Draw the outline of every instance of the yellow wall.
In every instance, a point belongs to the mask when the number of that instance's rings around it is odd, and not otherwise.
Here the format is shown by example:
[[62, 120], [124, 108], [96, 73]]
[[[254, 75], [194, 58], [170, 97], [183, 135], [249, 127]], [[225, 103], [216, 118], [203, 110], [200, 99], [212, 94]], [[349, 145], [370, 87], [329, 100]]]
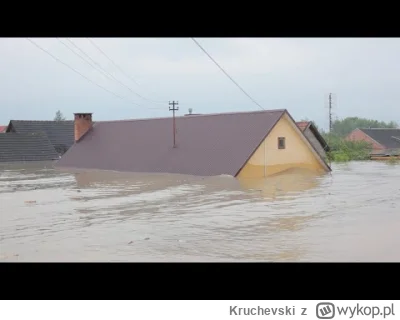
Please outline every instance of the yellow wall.
[[[296, 124], [285, 114], [273, 129], [240, 172], [237, 178], [256, 178], [268, 176], [293, 168], [300, 168], [309, 169], [316, 172], [323, 172], [327, 170], [322, 166], [317, 157], [310, 148], [306, 142], [302, 138], [301, 134], [295, 129]], [[286, 137], [286, 149], [278, 149], [278, 137]]]
[[286, 200], [288, 195], [292, 196], [299, 193], [316, 188], [318, 187], [320, 180], [318, 179], [322, 174], [311, 170], [294, 168], [276, 175], [272, 175], [265, 178], [264, 177], [258, 178], [239, 178], [237, 179], [240, 185], [243, 189], [251, 190], [258, 193], [260, 197], [264, 198], [266, 200], [274, 200], [285, 195]]

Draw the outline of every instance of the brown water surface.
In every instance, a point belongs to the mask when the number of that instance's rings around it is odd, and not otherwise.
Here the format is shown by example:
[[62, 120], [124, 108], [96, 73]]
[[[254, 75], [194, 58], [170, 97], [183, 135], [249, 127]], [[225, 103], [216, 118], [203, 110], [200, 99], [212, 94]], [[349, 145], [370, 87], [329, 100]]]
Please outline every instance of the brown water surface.
[[315, 176], [306, 171], [296, 170], [264, 180], [237, 180], [231, 177], [202, 178], [171, 175], [145, 175], [105, 172], [63, 172], [53, 169], [52, 164], [4, 165], [0, 166], [0, 261], [400, 261], [400, 165], [392, 165], [381, 162], [355, 162], [346, 164], [334, 165], [332, 174]]

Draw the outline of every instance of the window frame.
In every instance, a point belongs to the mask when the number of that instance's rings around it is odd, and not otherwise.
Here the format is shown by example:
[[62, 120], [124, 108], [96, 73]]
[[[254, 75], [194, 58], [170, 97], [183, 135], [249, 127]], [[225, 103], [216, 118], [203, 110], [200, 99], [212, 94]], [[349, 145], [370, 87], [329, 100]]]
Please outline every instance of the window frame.
[[284, 137], [278, 137], [278, 148], [279, 150], [283, 150], [286, 149], [286, 138]]

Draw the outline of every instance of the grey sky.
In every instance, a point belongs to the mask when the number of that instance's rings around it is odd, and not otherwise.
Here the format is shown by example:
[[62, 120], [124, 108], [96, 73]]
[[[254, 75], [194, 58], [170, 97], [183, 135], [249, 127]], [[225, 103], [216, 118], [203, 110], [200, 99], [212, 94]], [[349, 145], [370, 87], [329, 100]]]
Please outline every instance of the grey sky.
[[[400, 39], [341, 39], [240, 38], [197, 38], [201, 44], [248, 93], [266, 109], [286, 108], [296, 119], [309, 118], [326, 128], [328, 123], [327, 94], [332, 91], [335, 95], [334, 115], [338, 117], [356, 116], [400, 122], [399, 90], [400, 86]], [[138, 97], [125, 87], [107, 78], [76, 56], [55, 38], [51, 39], [38, 38], [33, 40], [61, 60], [100, 85], [132, 101], [121, 100], [84, 79], [40, 50], [24, 38], [13, 39], [1, 38], [0, 43], [0, 124], [8, 124], [9, 119], [52, 119], [59, 108], [67, 118], [72, 119], [73, 112], [94, 112], [94, 120], [121, 119], [144, 117], [169, 116], [168, 104], [152, 103]], [[134, 91], [147, 98], [159, 101], [178, 100], [181, 115], [191, 108], [198, 113], [259, 110], [213, 63], [190, 38], [125, 38], [93, 39], [96, 44], [131, 77], [135, 79], [139, 86], [126, 77], [85, 38], [72, 38], [73, 42], [116, 78]], [[61, 39], [78, 53], [83, 55], [67, 41]]]

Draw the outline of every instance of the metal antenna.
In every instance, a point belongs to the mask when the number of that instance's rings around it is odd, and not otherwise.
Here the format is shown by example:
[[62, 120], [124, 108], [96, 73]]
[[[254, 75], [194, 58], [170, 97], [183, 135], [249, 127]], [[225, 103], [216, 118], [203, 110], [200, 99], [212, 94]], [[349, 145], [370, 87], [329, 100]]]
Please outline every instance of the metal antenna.
[[173, 147], [176, 148], [176, 126], [175, 115], [175, 111], [178, 111], [179, 109], [179, 107], [174, 107], [179, 105], [178, 101], [173, 101], [168, 103], [173, 108], [169, 107], [169, 111], [172, 111], [173, 113]]

